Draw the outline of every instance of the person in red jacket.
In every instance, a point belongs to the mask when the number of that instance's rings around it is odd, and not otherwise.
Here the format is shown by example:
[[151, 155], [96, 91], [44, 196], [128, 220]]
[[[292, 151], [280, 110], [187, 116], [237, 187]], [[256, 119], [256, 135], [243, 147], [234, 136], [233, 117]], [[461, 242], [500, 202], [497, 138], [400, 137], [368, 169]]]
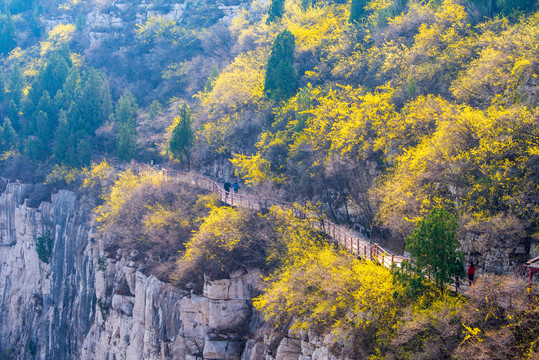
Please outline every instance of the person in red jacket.
[[473, 282], [474, 279], [475, 269], [473, 262], [470, 262], [470, 266], [468, 268], [467, 273], [469, 281], [469, 285], [471, 286]]

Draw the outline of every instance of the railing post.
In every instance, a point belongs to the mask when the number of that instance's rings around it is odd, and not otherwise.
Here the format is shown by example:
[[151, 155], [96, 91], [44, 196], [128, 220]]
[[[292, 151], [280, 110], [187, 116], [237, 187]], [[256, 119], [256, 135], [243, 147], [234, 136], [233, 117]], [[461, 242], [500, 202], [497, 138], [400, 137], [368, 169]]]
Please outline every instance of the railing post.
[[391, 257], [391, 266], [393, 266], [394, 262], [394, 254], [392, 254]]

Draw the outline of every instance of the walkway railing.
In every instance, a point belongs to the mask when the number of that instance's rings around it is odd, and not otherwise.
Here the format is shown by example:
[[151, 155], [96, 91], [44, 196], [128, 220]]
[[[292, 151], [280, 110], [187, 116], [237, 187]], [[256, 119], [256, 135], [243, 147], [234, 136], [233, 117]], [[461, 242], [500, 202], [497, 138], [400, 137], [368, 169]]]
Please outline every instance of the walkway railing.
[[[307, 218], [307, 214], [300, 211], [291, 203], [265, 197], [257, 197], [250, 195], [235, 193], [233, 191], [227, 192], [215, 181], [211, 179], [194, 172], [185, 172], [168, 169], [157, 169], [145, 164], [139, 164], [139, 170], [152, 171], [158, 176], [165, 180], [173, 178], [195, 187], [207, 190], [217, 195], [219, 200], [228, 205], [251, 209], [257, 211], [269, 208], [274, 205], [279, 206], [285, 209], [293, 209], [294, 215], [300, 218]], [[357, 234], [354, 234], [349, 230], [326, 219], [321, 219], [314, 216], [309, 216], [309, 220], [312, 227], [326, 234], [335, 242], [355, 255], [365, 260], [374, 261], [387, 268], [392, 268], [393, 264], [399, 268], [404, 260], [411, 260], [407, 257], [393, 254], [389, 250], [385, 249], [377, 243], [371, 243], [367, 238]], [[447, 286], [452, 290], [458, 292], [465, 293], [469, 288], [465, 279], [459, 279], [457, 277], [454, 284]]]
[[[274, 205], [287, 209], [293, 209], [296, 216], [300, 218], [307, 218], [307, 214], [301, 212], [291, 203], [263, 197], [255, 197], [250, 195], [235, 193], [233, 191], [227, 192], [215, 181], [194, 172], [185, 172], [167, 169], [157, 169], [145, 164], [139, 164], [139, 170], [153, 171], [164, 180], [174, 178], [180, 181], [209, 191], [217, 195], [220, 201], [229, 205], [234, 206], [251, 209], [257, 211], [268, 208]], [[326, 219], [319, 219], [313, 216], [309, 216], [309, 220], [312, 226], [318, 230], [326, 234], [338, 244], [352, 253], [366, 260], [375, 261], [384, 266], [390, 268], [394, 265], [399, 266], [407, 257], [396, 255], [385, 249], [377, 243], [371, 243], [367, 238], [353, 234], [348, 230]]]

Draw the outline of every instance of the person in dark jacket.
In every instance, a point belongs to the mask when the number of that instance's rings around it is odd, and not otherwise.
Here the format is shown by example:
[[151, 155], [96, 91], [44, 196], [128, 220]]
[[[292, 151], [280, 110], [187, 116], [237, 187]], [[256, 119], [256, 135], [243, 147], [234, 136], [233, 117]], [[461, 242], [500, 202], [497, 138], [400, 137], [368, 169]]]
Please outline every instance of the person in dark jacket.
[[239, 190], [239, 185], [237, 181], [237, 179], [235, 179], [233, 185], [232, 183], [232, 187], [234, 191], [234, 193], [236, 193], [237, 194]]
[[227, 198], [230, 191], [231, 184], [230, 183], [228, 180], [227, 178], [224, 183], [225, 197], [225, 202]]

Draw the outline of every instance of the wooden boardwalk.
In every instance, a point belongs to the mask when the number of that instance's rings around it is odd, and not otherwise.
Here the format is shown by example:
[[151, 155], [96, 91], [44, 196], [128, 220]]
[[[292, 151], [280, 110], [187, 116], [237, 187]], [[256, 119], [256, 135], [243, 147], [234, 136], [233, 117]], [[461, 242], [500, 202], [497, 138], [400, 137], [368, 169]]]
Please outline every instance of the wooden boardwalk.
[[[195, 187], [207, 190], [217, 195], [220, 201], [228, 205], [251, 209], [257, 211], [267, 209], [272, 206], [278, 206], [284, 209], [292, 209], [295, 215], [300, 218], [308, 218], [312, 227], [324, 233], [343, 248], [362, 259], [376, 262], [381, 265], [389, 269], [394, 265], [399, 267], [404, 260], [410, 260], [410, 258], [400, 255], [396, 255], [381, 246], [377, 243], [372, 243], [367, 238], [360, 235], [354, 235], [352, 231], [336, 224], [326, 219], [321, 219], [315, 216], [306, 214], [300, 211], [291, 203], [281, 201], [274, 199], [230, 192], [226, 192], [217, 182], [211, 179], [194, 172], [184, 172], [167, 169], [157, 169], [145, 164], [139, 164], [139, 170], [152, 172], [163, 180], [173, 178]], [[461, 279], [458, 288], [458, 293], [466, 293], [469, 288], [467, 279]], [[455, 283], [448, 286], [451, 290], [456, 291], [457, 285], [457, 280]]]

